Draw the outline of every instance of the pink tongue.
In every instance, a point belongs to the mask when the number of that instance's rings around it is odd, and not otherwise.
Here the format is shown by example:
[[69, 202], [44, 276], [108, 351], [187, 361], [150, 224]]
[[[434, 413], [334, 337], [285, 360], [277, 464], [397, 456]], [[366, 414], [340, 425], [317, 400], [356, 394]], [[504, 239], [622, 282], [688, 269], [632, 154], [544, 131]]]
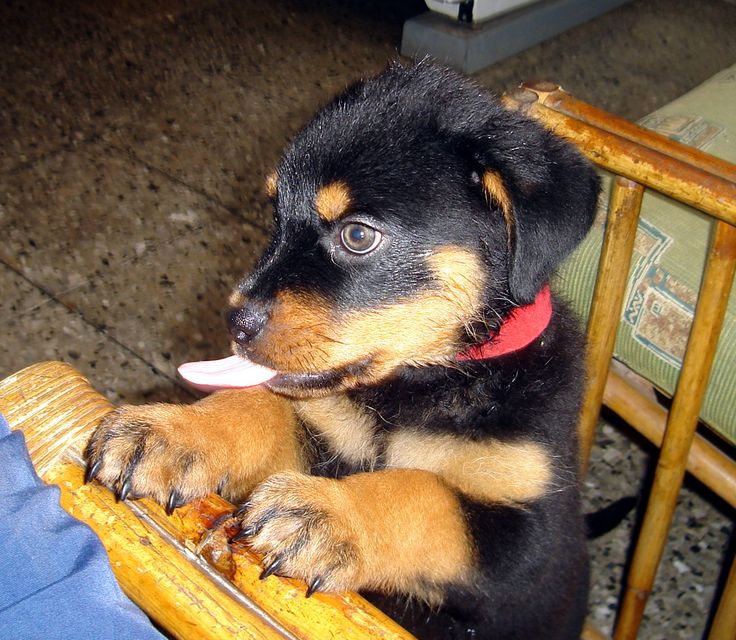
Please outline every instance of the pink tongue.
[[263, 383], [277, 375], [277, 371], [256, 364], [244, 358], [237, 356], [231, 356], [218, 360], [186, 363], [181, 365], [178, 370], [180, 375], [192, 386], [204, 391], [212, 391], [225, 388], [236, 388], [253, 386]]

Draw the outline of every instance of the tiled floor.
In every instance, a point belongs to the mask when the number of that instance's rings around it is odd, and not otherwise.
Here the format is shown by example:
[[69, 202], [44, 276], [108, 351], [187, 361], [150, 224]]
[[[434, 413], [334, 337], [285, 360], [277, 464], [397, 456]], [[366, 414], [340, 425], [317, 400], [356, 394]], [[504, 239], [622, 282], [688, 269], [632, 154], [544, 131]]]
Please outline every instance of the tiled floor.
[[[4, 2], [0, 8], [0, 299], [0, 377], [38, 360], [53, 358], [71, 361], [114, 401], [179, 400], [192, 397], [175, 379], [175, 365], [185, 360], [221, 356], [228, 348], [220, 313], [231, 284], [253, 264], [266, 236], [269, 214], [262, 188], [263, 177], [275, 164], [281, 147], [318, 106], [349, 81], [379, 70], [397, 51], [403, 19], [422, 10], [420, 1], [351, 2], [168, 0], [162, 2], [73, 0], [64, 2]], [[736, 5], [718, 0], [639, 0], [477, 74], [480, 82], [500, 92], [525, 79], [552, 78], [583, 98], [626, 117], [637, 118], [686, 91], [736, 59]], [[718, 575], [718, 561], [731, 533], [731, 516], [696, 491], [685, 493], [641, 638], [699, 638]], [[646, 474], [648, 448], [623, 437], [616, 427], [606, 426], [600, 433], [587, 493], [592, 506], [637, 490]], [[592, 618], [606, 628], [617, 596], [614, 580], [626, 555], [624, 528], [593, 543], [595, 586], [591, 601]]]

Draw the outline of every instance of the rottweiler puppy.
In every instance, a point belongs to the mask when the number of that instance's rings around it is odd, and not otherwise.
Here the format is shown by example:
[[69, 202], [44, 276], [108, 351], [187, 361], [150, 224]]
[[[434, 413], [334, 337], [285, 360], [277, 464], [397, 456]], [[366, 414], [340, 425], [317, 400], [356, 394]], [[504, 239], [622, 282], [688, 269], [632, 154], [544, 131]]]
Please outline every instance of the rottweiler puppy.
[[364, 590], [406, 598], [420, 614], [400, 620], [421, 634], [420, 618], [443, 626], [439, 637], [567, 639], [579, 637], [586, 608], [588, 582], [584, 527], [580, 511], [576, 427], [581, 394], [583, 342], [575, 318], [550, 292], [547, 280], [592, 224], [600, 184], [592, 168], [574, 148], [528, 118], [506, 109], [476, 83], [425, 61], [408, 69], [396, 63], [376, 77], [353, 85], [322, 109], [293, 140], [267, 184], [275, 212], [273, 239], [254, 270], [234, 289], [227, 318], [235, 356], [214, 365], [193, 365], [187, 376], [221, 390], [190, 406], [158, 405], [119, 408], [101, 424], [87, 445], [88, 473], [123, 497], [150, 496], [171, 509], [213, 491], [244, 505], [237, 511], [241, 538], [263, 555], [264, 578], [274, 573], [305, 580], [308, 595], [317, 590]]

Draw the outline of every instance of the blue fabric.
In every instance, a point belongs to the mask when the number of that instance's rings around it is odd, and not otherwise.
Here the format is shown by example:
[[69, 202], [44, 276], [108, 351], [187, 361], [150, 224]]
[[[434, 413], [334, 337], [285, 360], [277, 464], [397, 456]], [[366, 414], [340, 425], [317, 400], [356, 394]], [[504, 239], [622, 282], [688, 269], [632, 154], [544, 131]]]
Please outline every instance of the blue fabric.
[[163, 636], [155, 630], [146, 616], [122, 593], [112, 573], [104, 547], [91, 529], [67, 514], [59, 505], [59, 487], [46, 485], [36, 475], [28, 455], [22, 433], [10, 431], [7, 421], [0, 415], [0, 638], [11, 640], [104, 640], [111, 639], [162, 640]]

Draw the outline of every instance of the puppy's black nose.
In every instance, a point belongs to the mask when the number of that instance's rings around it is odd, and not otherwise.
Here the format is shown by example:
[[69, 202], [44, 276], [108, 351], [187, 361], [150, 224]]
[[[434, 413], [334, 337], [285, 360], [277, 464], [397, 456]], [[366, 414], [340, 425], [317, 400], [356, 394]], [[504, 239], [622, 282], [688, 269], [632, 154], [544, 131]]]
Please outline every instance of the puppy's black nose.
[[268, 318], [268, 313], [265, 307], [257, 304], [249, 303], [246, 307], [233, 309], [227, 315], [227, 323], [231, 337], [240, 345], [246, 345], [255, 338], [262, 329]]

